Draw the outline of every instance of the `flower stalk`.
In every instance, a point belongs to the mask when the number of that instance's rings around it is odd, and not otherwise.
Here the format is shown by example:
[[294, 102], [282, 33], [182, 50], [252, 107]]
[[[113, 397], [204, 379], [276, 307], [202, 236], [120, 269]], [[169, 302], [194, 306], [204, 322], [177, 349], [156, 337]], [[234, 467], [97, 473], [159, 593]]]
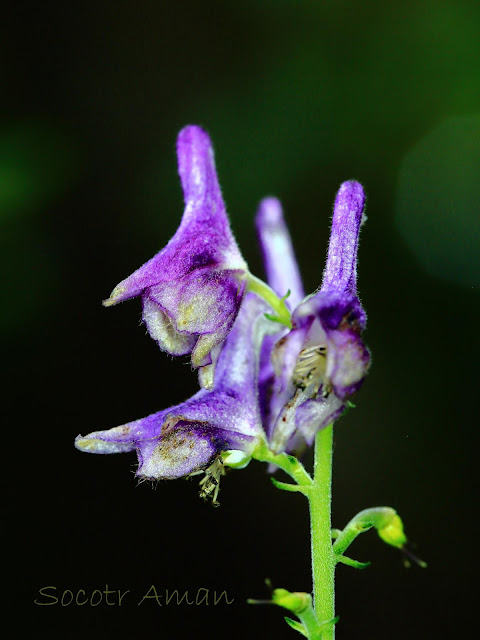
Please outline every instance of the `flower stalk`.
[[333, 439], [333, 423], [317, 433], [315, 440], [315, 452], [313, 486], [308, 494], [310, 509], [311, 531], [311, 549], [314, 601], [314, 607], [317, 618], [320, 624], [333, 621], [322, 628], [321, 635], [321, 640], [333, 640], [335, 634], [334, 621], [335, 613], [334, 586], [335, 556], [332, 545], [331, 530], [331, 500]]
[[252, 458], [258, 461], [273, 464], [280, 468], [296, 482], [298, 486], [285, 483], [279, 482], [272, 478], [275, 484], [278, 488], [293, 487], [285, 490], [296, 491], [301, 490], [307, 494], [313, 485], [313, 481], [310, 475], [300, 461], [295, 457], [284, 452], [279, 454], [275, 454], [270, 450], [265, 442], [261, 442], [252, 454]]
[[[254, 454], [254, 459], [275, 464], [296, 481], [296, 485], [285, 483], [272, 479], [275, 487], [288, 491], [297, 491], [303, 493], [309, 501], [311, 530], [311, 546], [313, 589], [313, 609], [310, 605], [310, 613], [306, 615], [307, 621], [295, 611], [303, 626], [302, 633], [311, 640], [333, 640], [335, 632], [334, 628], [335, 622], [334, 578], [335, 566], [341, 559], [335, 555], [332, 542], [331, 516], [333, 437], [333, 423], [316, 434], [315, 446], [314, 477], [310, 476], [301, 463], [293, 456], [284, 453], [275, 455], [266, 446], [257, 448]], [[292, 627], [299, 631], [301, 630], [287, 620]]]
[[258, 278], [250, 274], [248, 275], [247, 282], [247, 291], [254, 293], [267, 302], [276, 313], [276, 315], [269, 315], [270, 319], [284, 325], [290, 329], [292, 328], [291, 315], [285, 301], [288, 296], [288, 292], [287, 291], [283, 297], [279, 297], [268, 285]]

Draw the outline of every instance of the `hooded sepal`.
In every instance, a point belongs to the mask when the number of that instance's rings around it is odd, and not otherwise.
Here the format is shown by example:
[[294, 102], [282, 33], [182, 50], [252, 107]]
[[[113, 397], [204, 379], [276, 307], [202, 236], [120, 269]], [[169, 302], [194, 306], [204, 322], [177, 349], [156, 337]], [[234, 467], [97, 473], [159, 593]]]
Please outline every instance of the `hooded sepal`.
[[276, 417], [269, 429], [270, 440], [273, 451], [290, 450], [293, 444], [298, 445], [298, 434], [302, 436], [308, 444], [312, 443], [316, 432], [331, 423], [344, 412], [348, 398], [359, 389], [364, 379], [370, 363], [370, 355], [360, 336], [366, 324], [366, 315], [356, 294], [356, 266], [359, 230], [363, 219], [364, 193], [360, 184], [352, 181], [342, 184], [335, 201], [329, 250], [321, 288], [302, 302], [292, 313], [292, 330], [275, 345], [272, 356], [277, 372], [277, 403], [283, 402], [281, 410], [273, 413]]
[[192, 366], [199, 367], [213, 364], [211, 350], [225, 339], [233, 325], [244, 294], [247, 266], [241, 255], [230, 228], [216, 173], [212, 146], [208, 134], [198, 126], [187, 126], [179, 134], [177, 142], [178, 167], [184, 194], [185, 208], [180, 226], [166, 247], [116, 287], [104, 305], [110, 306], [134, 297], [141, 296], [143, 305], [143, 319], [150, 334], [162, 349], [173, 355], [192, 354]]

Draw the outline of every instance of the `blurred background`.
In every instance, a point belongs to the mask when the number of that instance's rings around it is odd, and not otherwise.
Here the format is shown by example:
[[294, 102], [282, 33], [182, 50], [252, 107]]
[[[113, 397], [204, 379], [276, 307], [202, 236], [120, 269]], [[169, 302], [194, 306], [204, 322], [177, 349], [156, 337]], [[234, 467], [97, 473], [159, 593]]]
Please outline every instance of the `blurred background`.
[[[429, 563], [428, 569], [404, 568], [400, 554], [384, 545], [371, 531], [353, 544], [350, 556], [373, 563], [364, 573], [340, 565], [337, 575], [338, 638], [398, 639], [469, 637], [476, 571], [469, 553], [474, 516], [478, 385], [480, 100], [480, 4], [474, 0], [379, 2], [278, 0], [139, 2], [99, 0], [95, 3], [7, 3], [0, 26], [0, 211], [3, 287], [0, 321], [3, 353], [6, 458], [7, 528], [14, 536], [3, 557], [15, 572], [7, 581], [19, 637], [32, 627], [36, 638], [129, 638], [142, 633], [162, 638], [293, 638], [280, 608], [247, 606], [246, 597], [269, 598], [265, 577], [275, 586], [307, 591], [311, 589], [307, 510], [302, 496], [277, 492], [258, 462], [223, 479], [219, 510], [199, 500], [196, 480], [135, 486], [135, 454], [105, 457], [84, 455], [72, 448], [75, 435], [124, 423], [187, 399], [198, 386], [187, 359], [173, 360], [158, 350], [143, 328], [139, 300], [106, 311], [100, 304], [114, 286], [163, 247], [175, 231], [184, 207], [174, 158], [176, 133], [188, 122], [203, 125], [212, 136], [221, 184], [236, 238], [254, 274], [263, 275], [252, 223], [258, 201], [271, 193], [282, 200], [308, 292], [319, 285], [327, 247], [332, 203], [340, 182], [354, 177], [366, 186], [368, 219], [360, 244], [359, 291], [369, 317], [366, 339], [373, 353], [373, 367], [355, 405], [336, 427], [333, 524], [340, 528], [361, 508], [386, 504], [398, 509], [415, 552]], [[123, 606], [35, 606], [42, 586], [92, 593], [93, 589], [131, 590]], [[153, 583], [159, 591], [226, 590], [233, 605], [159, 607], [152, 601], [136, 606]]]

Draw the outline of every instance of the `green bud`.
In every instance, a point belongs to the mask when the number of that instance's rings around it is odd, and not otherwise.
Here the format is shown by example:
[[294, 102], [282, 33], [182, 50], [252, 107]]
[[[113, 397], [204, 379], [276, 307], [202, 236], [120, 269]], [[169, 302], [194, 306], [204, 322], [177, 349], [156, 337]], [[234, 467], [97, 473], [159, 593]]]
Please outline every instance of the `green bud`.
[[403, 528], [403, 524], [399, 516], [395, 513], [384, 523], [378, 527], [378, 535], [385, 543], [401, 549], [406, 544], [407, 540]]
[[290, 592], [281, 588], [276, 588], [272, 594], [272, 603], [287, 609], [297, 615], [301, 613], [311, 606], [312, 602], [311, 595], [303, 592]]
[[[389, 507], [376, 507], [362, 510], [352, 518], [343, 531], [341, 531], [337, 534], [333, 549], [338, 559], [346, 550], [357, 536], [371, 528], [375, 528], [379, 536], [384, 542], [405, 552], [405, 547], [407, 540], [403, 528], [403, 523], [396, 511]], [[345, 558], [340, 561], [345, 562]]]

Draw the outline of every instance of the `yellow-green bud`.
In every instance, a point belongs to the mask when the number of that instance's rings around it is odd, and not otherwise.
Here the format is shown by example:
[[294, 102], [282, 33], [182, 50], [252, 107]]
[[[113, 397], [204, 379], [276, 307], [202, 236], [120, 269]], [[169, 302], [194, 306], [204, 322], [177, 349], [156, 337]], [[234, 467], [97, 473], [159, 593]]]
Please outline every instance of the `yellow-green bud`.
[[398, 548], [402, 548], [406, 544], [407, 540], [403, 528], [403, 524], [399, 516], [394, 512], [390, 518], [377, 529], [379, 537], [386, 543]]
[[277, 605], [283, 607], [296, 614], [299, 614], [306, 610], [312, 603], [311, 595], [303, 592], [293, 592], [293, 593], [281, 588], [278, 588], [273, 591], [272, 598], [272, 602]]

